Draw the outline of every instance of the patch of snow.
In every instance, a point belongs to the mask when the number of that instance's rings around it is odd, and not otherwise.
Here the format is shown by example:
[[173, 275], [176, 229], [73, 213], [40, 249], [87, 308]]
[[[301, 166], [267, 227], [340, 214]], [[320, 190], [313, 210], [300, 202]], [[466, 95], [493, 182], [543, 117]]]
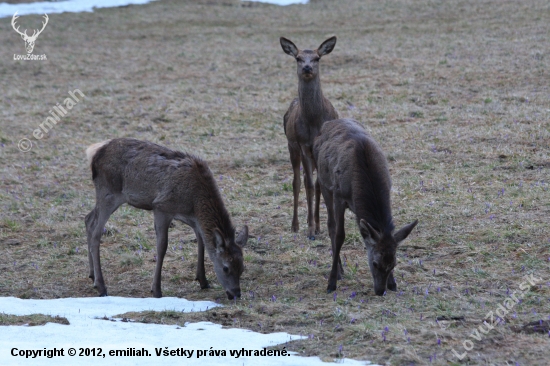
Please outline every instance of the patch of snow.
[[16, 4], [0, 3], [0, 18], [13, 16], [16, 11], [18, 15], [39, 14], [48, 14], [68, 12], [93, 12], [94, 8], [118, 7], [132, 4], [139, 5], [148, 3], [155, 0], [67, 0], [69, 1], [49, 2], [45, 2], [22, 3]]
[[[181, 312], [203, 311], [220, 305], [212, 302], [204, 301], [189, 301], [177, 298], [133, 298], [111, 297], [69, 298], [45, 300], [21, 299], [10, 297], [0, 297], [0, 313], [19, 315], [40, 314], [64, 316], [69, 320], [70, 325], [51, 323], [41, 326], [0, 326], [0, 365], [23, 365], [27, 366], [40, 365], [147, 365], [159, 363], [166, 365], [194, 364], [204, 366], [216, 366], [222, 363], [229, 366], [256, 365], [274, 366], [281, 365], [327, 366], [318, 357], [278, 356], [242, 356], [238, 358], [230, 356], [229, 350], [261, 350], [265, 347], [281, 344], [306, 337], [281, 333], [263, 334], [241, 329], [222, 329], [221, 325], [208, 322], [186, 323], [184, 327], [170, 325], [148, 324], [100, 319], [131, 311], [160, 311], [169, 310]], [[13, 356], [12, 352], [17, 353], [21, 350], [48, 350], [64, 348], [64, 356], [49, 358], [44, 357], [28, 358], [24, 356]], [[138, 350], [146, 349], [151, 356], [135, 356], [117, 357], [108, 355], [110, 350], [127, 350], [128, 348]], [[157, 356], [155, 348], [165, 350], [194, 350], [192, 357], [180, 356]], [[207, 355], [211, 348], [215, 350], [226, 350], [227, 356], [203, 356], [197, 359], [197, 350], [206, 350]], [[81, 348], [90, 350], [101, 348], [103, 356], [79, 356]], [[371, 364], [367, 362], [344, 359], [338, 362], [350, 366]], [[72, 346], [77, 352], [75, 356], [69, 356], [68, 351]]]

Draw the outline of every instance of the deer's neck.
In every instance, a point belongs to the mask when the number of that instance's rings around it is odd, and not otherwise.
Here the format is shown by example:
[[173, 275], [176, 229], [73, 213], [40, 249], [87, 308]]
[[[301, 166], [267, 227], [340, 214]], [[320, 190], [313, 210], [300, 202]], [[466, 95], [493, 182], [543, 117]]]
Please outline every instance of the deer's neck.
[[357, 168], [352, 180], [352, 190], [353, 194], [352, 203], [358, 224], [360, 219], [364, 219], [382, 233], [391, 233], [394, 227], [391, 210], [390, 196], [391, 186], [390, 180], [383, 163], [377, 162], [375, 158], [368, 156], [363, 152], [357, 156], [355, 165]]
[[203, 200], [197, 205], [201, 207], [196, 216], [199, 226], [200, 226], [206, 240], [211, 242], [214, 229], [218, 229], [224, 236], [229, 237], [233, 229], [233, 227], [228, 213], [219, 194], [215, 194]]
[[300, 79], [299, 86], [299, 101], [301, 110], [304, 117], [308, 120], [316, 120], [321, 119], [324, 112], [323, 103], [324, 97], [322, 91], [319, 77], [307, 82]]

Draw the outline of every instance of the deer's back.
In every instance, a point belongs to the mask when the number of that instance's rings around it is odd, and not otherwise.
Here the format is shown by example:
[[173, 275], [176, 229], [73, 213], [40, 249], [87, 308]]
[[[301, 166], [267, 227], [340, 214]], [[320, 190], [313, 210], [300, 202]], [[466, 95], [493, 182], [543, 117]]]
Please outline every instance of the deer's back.
[[108, 185], [111, 192], [123, 194], [129, 204], [146, 209], [161, 208], [168, 211], [181, 209], [192, 204], [197, 195], [204, 194], [208, 195], [208, 191], [217, 189], [211, 173], [206, 163], [199, 158], [192, 155], [170, 149], [150, 142], [133, 139], [122, 138], [113, 140], [98, 150], [92, 161], [92, 170], [94, 182], [97, 186]]
[[385, 156], [380, 147], [359, 123], [350, 119], [340, 119], [326, 122], [323, 126], [320, 135], [315, 139], [313, 150], [314, 157], [317, 164], [320, 183], [339, 198], [345, 201], [350, 209], [360, 218], [370, 219], [380, 223], [380, 227], [387, 224], [388, 219], [391, 223], [390, 194], [391, 182]]

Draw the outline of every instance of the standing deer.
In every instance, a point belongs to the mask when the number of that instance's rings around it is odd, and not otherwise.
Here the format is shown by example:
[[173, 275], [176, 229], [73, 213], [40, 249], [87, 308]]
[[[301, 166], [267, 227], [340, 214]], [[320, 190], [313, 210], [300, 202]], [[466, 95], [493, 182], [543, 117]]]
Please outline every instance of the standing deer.
[[230, 300], [241, 295], [239, 280], [244, 270], [242, 248], [248, 240], [248, 227], [244, 226], [236, 240], [235, 231], [212, 174], [205, 162], [199, 158], [149, 142], [125, 138], [119, 138], [91, 145], [86, 151], [91, 167], [93, 180], [96, 192], [96, 206], [85, 218], [87, 235], [90, 276], [101, 297], [107, 295], [100, 264], [99, 248], [101, 235], [108, 218], [121, 204], [126, 203], [137, 208], [153, 211], [157, 245], [157, 262], [151, 291], [154, 297], [162, 297], [161, 286], [161, 270], [168, 243], [168, 228], [174, 218], [188, 225], [194, 230], [198, 245], [198, 261], [196, 275], [202, 289], [210, 287], [205, 275], [204, 260], [204, 251], [205, 247], [213, 263], [216, 275]]
[[358, 122], [348, 119], [328, 121], [323, 125], [320, 135], [314, 140], [313, 153], [318, 169], [318, 177], [328, 213], [328, 228], [332, 246], [333, 261], [327, 288], [328, 293], [336, 290], [337, 280], [340, 275], [338, 265], [340, 261], [340, 251], [345, 238], [344, 223], [344, 214], [347, 207], [356, 214], [356, 219], [368, 253], [368, 260], [374, 283], [374, 290], [377, 295], [383, 295], [387, 288], [396, 292], [397, 286], [392, 272], [396, 264], [396, 251], [398, 244], [406, 238], [417, 224], [417, 220], [407, 225], [395, 233], [391, 211], [390, 196], [391, 182], [385, 156], [380, 147]]
[[45, 28], [48, 22], [49, 18], [47, 14], [44, 14], [44, 20], [45, 20], [42, 24], [42, 30], [34, 30], [32, 36], [27, 36], [27, 29], [23, 32], [19, 31], [19, 26], [16, 27], [16, 21], [19, 17], [16, 12], [13, 16], [11, 23], [14, 30], [19, 34], [20, 34], [25, 43], [25, 47], [28, 54], [32, 53], [34, 48], [36, 39], [42, 32]]
[[[294, 174], [293, 183], [294, 206], [292, 224], [292, 232], [298, 232], [299, 224], [297, 215], [300, 186], [300, 163], [303, 163], [304, 181], [306, 191], [308, 220], [307, 237], [313, 241], [320, 230], [319, 215], [320, 192], [318, 181], [313, 184], [313, 172], [316, 168], [312, 155], [313, 140], [318, 134], [324, 122], [338, 118], [338, 114], [328, 99], [323, 96], [320, 80], [319, 62], [321, 57], [328, 54], [334, 49], [336, 42], [336, 37], [332, 37], [326, 40], [315, 50], [300, 50], [288, 39], [281, 37], [280, 42], [285, 53], [294, 57], [297, 62], [297, 73], [299, 82], [298, 91], [298, 98], [293, 100], [284, 116], [284, 129], [288, 142], [288, 147], [290, 154], [290, 158]], [[315, 191], [315, 212], [313, 208], [313, 199]]]

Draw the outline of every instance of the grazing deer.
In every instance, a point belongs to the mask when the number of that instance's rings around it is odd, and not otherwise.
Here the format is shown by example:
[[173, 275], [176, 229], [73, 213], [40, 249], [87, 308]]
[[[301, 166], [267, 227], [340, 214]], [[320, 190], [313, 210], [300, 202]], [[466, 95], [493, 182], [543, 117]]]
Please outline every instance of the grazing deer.
[[87, 235], [90, 276], [100, 296], [106, 296], [107, 292], [101, 270], [99, 251], [100, 239], [105, 225], [109, 217], [121, 204], [126, 203], [137, 208], [153, 211], [157, 245], [157, 256], [156, 267], [151, 291], [154, 297], [162, 297], [161, 286], [161, 270], [168, 243], [168, 228], [174, 218], [188, 225], [194, 230], [198, 245], [198, 262], [196, 276], [202, 289], [210, 287], [205, 275], [204, 260], [204, 251], [205, 247], [213, 263], [216, 275], [230, 300], [241, 295], [239, 280], [244, 270], [242, 248], [248, 240], [248, 229], [246, 225], [235, 240], [235, 231], [212, 174], [205, 162], [199, 158], [149, 142], [125, 138], [119, 138], [91, 145], [86, 151], [91, 167], [93, 180], [96, 192], [96, 207], [85, 217]]
[[23, 32], [19, 31], [19, 26], [16, 27], [16, 21], [19, 17], [16, 12], [13, 16], [11, 23], [14, 30], [19, 34], [20, 34], [25, 43], [25, 47], [28, 54], [32, 53], [34, 48], [36, 39], [42, 32], [45, 28], [48, 22], [49, 18], [47, 14], [44, 14], [44, 20], [45, 20], [42, 24], [42, 30], [33, 30], [32, 36], [27, 36], [27, 29]]
[[[320, 232], [319, 217], [320, 194], [318, 180], [313, 185], [313, 172], [316, 168], [312, 155], [313, 140], [318, 134], [324, 122], [338, 118], [338, 114], [328, 99], [323, 96], [320, 80], [319, 62], [321, 57], [328, 54], [334, 49], [336, 42], [336, 37], [332, 37], [326, 40], [315, 50], [300, 50], [288, 39], [281, 37], [280, 42], [285, 53], [294, 57], [297, 62], [297, 73], [299, 82], [298, 93], [299, 97], [293, 100], [284, 116], [284, 129], [288, 142], [288, 147], [290, 154], [290, 158], [294, 174], [293, 183], [294, 206], [292, 224], [292, 232], [298, 232], [299, 224], [297, 215], [300, 186], [300, 163], [303, 163], [304, 179], [306, 193], [308, 213], [308, 228], [307, 235], [311, 240], [315, 240], [315, 234]], [[315, 191], [315, 212], [313, 208], [313, 197]]]
[[315, 140], [313, 151], [318, 170], [318, 177], [328, 213], [328, 229], [331, 240], [333, 261], [327, 289], [329, 293], [335, 290], [339, 274], [340, 251], [345, 238], [344, 223], [344, 214], [347, 207], [356, 214], [356, 219], [368, 253], [368, 260], [374, 283], [374, 290], [377, 295], [383, 295], [387, 288], [396, 292], [397, 286], [392, 272], [396, 264], [396, 251], [398, 244], [406, 238], [417, 224], [417, 220], [407, 225], [395, 233], [391, 211], [390, 198], [391, 182], [385, 156], [380, 147], [358, 122], [348, 119], [328, 121], [323, 126], [320, 134]]

